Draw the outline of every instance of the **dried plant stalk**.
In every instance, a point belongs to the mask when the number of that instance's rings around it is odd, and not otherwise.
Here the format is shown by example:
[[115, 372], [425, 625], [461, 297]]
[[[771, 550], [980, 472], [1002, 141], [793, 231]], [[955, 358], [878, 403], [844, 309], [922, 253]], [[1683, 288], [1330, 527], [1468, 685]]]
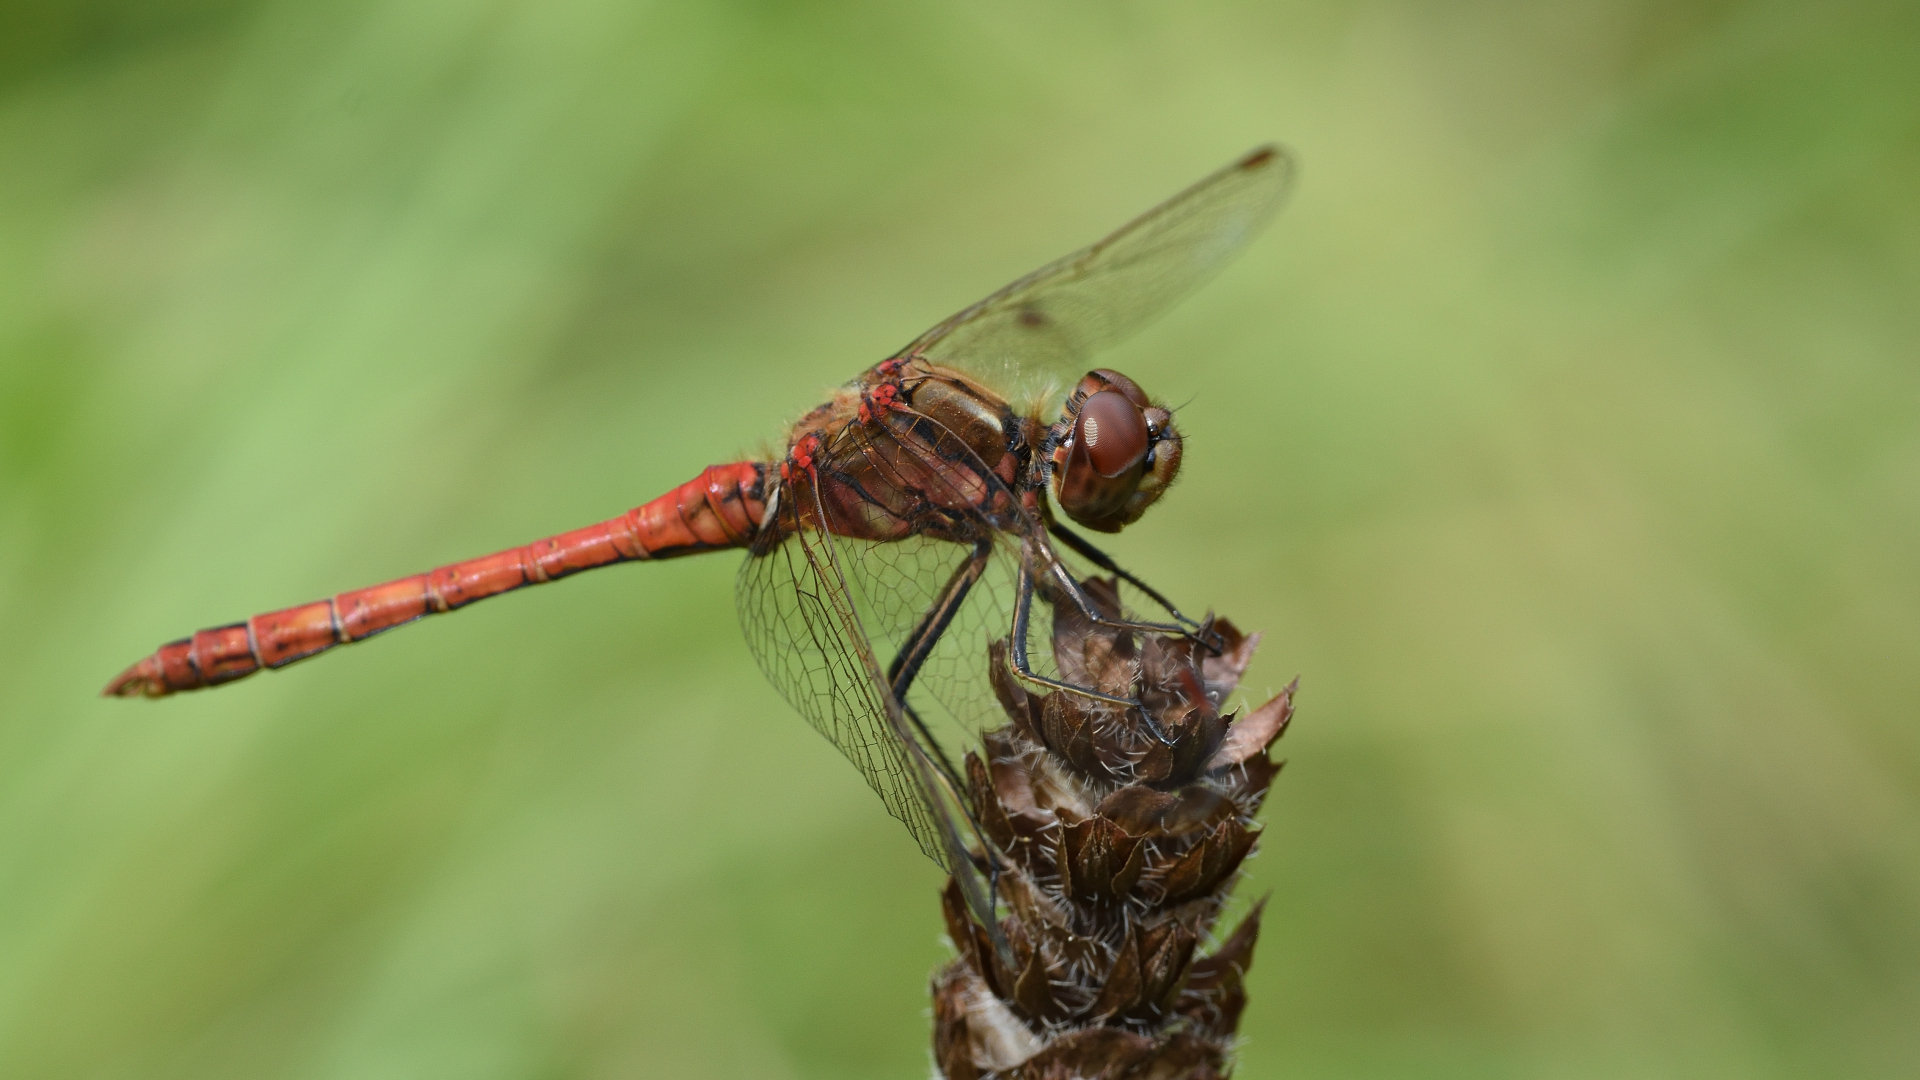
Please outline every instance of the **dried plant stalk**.
[[[1164, 1080], [1227, 1077], [1264, 901], [1255, 905], [1234, 931], [1204, 956], [1199, 956], [1259, 835], [1255, 815], [1280, 767], [1266, 753], [1291, 719], [1293, 686], [1242, 717], [1220, 714], [1251, 658], [1260, 635], [1244, 635], [1224, 619], [1212, 624], [1223, 646], [1217, 655], [1185, 638], [1134, 635], [1094, 625], [1066, 604], [1055, 609], [1052, 648], [1063, 679], [1122, 697], [1135, 693], [1168, 740], [1162, 744], [1128, 711], [1064, 691], [1035, 696], [1011, 676], [1001, 643], [994, 647], [995, 690], [1010, 719], [966, 760], [973, 812], [1004, 858], [997, 884], [1008, 913], [999, 924], [1012, 949], [1012, 966], [1004, 963], [950, 881], [942, 905], [959, 956], [933, 978], [935, 1060], [945, 1080]], [[1116, 583], [1093, 579], [1087, 589], [1108, 612], [1119, 612]]]

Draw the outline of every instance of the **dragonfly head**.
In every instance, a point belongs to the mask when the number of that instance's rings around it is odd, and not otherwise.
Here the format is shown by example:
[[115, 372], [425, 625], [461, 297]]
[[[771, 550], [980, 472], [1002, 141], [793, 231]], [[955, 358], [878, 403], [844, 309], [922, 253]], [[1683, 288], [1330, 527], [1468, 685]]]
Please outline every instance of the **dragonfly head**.
[[1182, 444], [1168, 409], [1152, 402], [1132, 380], [1116, 372], [1102, 368], [1085, 375], [1069, 398], [1062, 418], [1050, 431], [1053, 491], [1062, 509], [1074, 522], [1098, 532], [1115, 532], [1138, 519], [1172, 482], [1180, 467]]

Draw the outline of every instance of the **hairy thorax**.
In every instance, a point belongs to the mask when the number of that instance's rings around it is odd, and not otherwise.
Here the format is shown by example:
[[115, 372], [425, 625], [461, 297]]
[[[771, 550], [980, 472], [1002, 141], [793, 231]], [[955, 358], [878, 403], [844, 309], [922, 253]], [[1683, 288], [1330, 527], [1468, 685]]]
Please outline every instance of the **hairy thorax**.
[[1018, 416], [997, 394], [954, 370], [936, 366], [892, 361], [875, 367], [798, 422], [792, 430], [783, 476], [800, 527], [879, 542], [920, 535], [969, 544], [1018, 526], [1018, 488], [1029, 479], [1034, 421]]

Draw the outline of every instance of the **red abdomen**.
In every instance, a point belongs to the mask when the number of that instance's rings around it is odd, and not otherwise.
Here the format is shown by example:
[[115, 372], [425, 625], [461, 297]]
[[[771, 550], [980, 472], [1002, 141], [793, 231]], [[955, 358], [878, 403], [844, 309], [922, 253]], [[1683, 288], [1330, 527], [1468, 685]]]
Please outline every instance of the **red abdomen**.
[[452, 610], [490, 596], [617, 562], [667, 558], [749, 545], [764, 515], [769, 466], [757, 461], [710, 466], [694, 479], [614, 519], [504, 551], [296, 607], [255, 616], [245, 622], [205, 630], [166, 645], [119, 675], [102, 692], [108, 696], [158, 696], [230, 682], [264, 668], [276, 668], [432, 614]]

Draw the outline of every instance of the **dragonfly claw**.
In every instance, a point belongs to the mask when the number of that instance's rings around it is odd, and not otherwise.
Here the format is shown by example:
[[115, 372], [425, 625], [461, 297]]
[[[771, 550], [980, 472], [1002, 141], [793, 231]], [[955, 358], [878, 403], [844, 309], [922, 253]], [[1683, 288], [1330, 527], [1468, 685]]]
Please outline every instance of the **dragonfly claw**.
[[1164, 747], [1171, 748], [1175, 746], [1175, 741], [1167, 735], [1143, 704], [1138, 699], [1134, 699], [1129, 702], [1138, 712], [1148, 732], [1157, 743]]
[[1210, 617], [1204, 624], [1198, 624], [1183, 618], [1181, 621], [1191, 624], [1193, 629], [1186, 632], [1185, 636], [1199, 644], [1213, 656], [1221, 656], [1225, 649], [1225, 640], [1213, 627]]

